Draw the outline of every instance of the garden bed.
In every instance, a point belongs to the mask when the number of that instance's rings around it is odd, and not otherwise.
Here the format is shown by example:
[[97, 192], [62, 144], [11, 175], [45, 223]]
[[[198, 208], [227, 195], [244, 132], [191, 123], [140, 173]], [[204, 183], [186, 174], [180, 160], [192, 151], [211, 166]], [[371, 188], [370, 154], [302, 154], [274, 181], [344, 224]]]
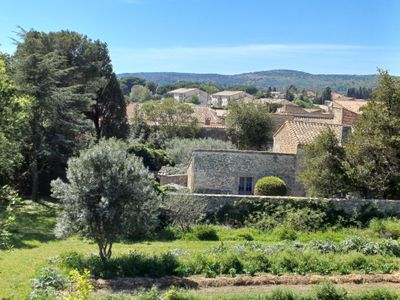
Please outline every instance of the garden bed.
[[241, 275], [236, 277], [220, 276], [213, 278], [209, 278], [202, 276], [191, 276], [187, 277], [169, 276], [158, 278], [139, 277], [133, 278], [100, 279], [94, 280], [93, 284], [96, 290], [104, 290], [102, 289], [117, 291], [134, 291], [143, 288], [147, 289], [156, 286], [162, 289], [172, 286], [184, 288], [196, 289], [235, 286], [258, 286], [269, 285], [273, 286], [284, 285], [315, 285], [325, 281], [330, 281], [336, 284], [378, 284], [388, 283], [400, 289], [400, 272], [390, 274], [357, 274], [329, 276], [313, 275], [281, 275], [281, 276], [269, 274], [254, 276]]

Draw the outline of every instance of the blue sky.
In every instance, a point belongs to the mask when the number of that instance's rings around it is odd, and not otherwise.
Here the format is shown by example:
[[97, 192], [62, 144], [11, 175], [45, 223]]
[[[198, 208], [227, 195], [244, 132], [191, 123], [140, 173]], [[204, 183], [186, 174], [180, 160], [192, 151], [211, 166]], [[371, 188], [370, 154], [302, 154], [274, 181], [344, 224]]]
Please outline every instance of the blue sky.
[[42, 31], [73, 30], [87, 35], [91, 38], [107, 42], [116, 72], [165, 71], [230, 74], [275, 69], [292, 69], [315, 73], [370, 74], [376, 72], [377, 68], [387, 69], [393, 74], [400, 75], [400, 0], [220, 0], [3, 0], [1, 4], [0, 17], [0, 51], [11, 53], [16, 49], [11, 39], [16, 37], [17, 24], [26, 29], [32, 28]]

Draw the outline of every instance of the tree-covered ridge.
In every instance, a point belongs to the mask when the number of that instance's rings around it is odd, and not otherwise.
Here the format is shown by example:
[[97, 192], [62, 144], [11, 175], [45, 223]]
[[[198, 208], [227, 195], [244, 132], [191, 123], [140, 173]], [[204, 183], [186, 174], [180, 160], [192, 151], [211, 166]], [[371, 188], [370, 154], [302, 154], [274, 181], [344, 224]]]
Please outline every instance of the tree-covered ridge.
[[271, 70], [269, 71], [264, 71], [247, 73], [230, 75], [212, 74], [181, 73], [171, 72], [152, 72], [126, 73], [118, 74], [118, 77], [121, 78], [133, 76], [141, 78], [147, 81], [153, 81], [159, 84], [173, 84], [181, 81], [192, 82], [196, 82], [213, 83], [224, 86], [243, 85], [252, 85], [259, 88], [265, 88], [272, 86], [283, 89], [292, 84], [301, 89], [305, 88], [321, 90], [327, 86], [331, 87], [332, 91], [346, 93], [349, 88], [364, 86], [367, 88], [374, 88], [377, 84], [377, 75], [353, 75], [331, 74], [313, 74], [292, 70]]

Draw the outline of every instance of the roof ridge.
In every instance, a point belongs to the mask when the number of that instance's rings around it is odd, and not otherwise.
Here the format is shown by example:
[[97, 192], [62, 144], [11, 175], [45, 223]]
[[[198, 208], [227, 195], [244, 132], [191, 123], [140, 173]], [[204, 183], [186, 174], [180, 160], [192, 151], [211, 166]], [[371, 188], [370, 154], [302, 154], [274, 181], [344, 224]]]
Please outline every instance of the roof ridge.
[[294, 119], [292, 120], [288, 120], [285, 122], [293, 122], [309, 124], [324, 125], [329, 125], [338, 126], [342, 127], [346, 125], [334, 123], [330, 123], [320, 122], [312, 120], [298, 120]]

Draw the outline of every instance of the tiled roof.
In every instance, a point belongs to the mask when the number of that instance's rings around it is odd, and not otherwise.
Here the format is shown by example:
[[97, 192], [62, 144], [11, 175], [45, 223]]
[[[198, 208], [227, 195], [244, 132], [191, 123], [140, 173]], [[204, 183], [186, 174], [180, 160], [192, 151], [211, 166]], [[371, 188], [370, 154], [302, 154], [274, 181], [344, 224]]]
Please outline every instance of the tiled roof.
[[303, 108], [296, 105], [293, 105], [292, 103], [289, 105], [286, 104], [279, 108], [277, 110], [278, 113], [286, 113], [291, 114], [289, 113], [300, 114], [307, 114], [308, 112], [304, 109]]
[[222, 91], [220, 92], [214, 93], [213, 96], [232, 96], [238, 94], [245, 93], [242, 91]]
[[168, 92], [168, 93], [173, 94], [177, 94], [181, 93], [183, 94], [189, 92], [199, 90], [196, 88], [180, 88], [173, 90]]
[[296, 116], [293, 119], [293, 121], [313, 122], [316, 123], [333, 124], [337, 124], [339, 125], [337, 121], [333, 117], [333, 115], [328, 115], [332, 117], [329, 118], [319, 117], [312, 117], [312, 114], [310, 117]]
[[209, 107], [205, 106], [193, 105], [192, 108], [194, 111], [193, 116], [195, 116], [198, 121], [198, 122], [203, 123], [208, 119], [212, 122], [221, 122], [221, 120], [218, 116], [215, 110], [214, 110]]
[[333, 102], [346, 109], [352, 112], [359, 114], [361, 114], [360, 108], [364, 106], [368, 103], [368, 101], [362, 100], [334, 100]]
[[309, 121], [305, 121], [287, 120], [282, 126], [275, 134], [276, 136], [284, 126], [287, 126], [299, 144], [309, 144], [321, 133], [328, 128], [331, 128], [334, 132], [339, 141], [341, 141], [342, 133], [342, 125], [336, 124], [321, 123]]
[[254, 102], [265, 104], [272, 104], [287, 105], [291, 105], [295, 106], [297, 105], [285, 99], [266, 98], [258, 98], [260, 99], [255, 99]]

